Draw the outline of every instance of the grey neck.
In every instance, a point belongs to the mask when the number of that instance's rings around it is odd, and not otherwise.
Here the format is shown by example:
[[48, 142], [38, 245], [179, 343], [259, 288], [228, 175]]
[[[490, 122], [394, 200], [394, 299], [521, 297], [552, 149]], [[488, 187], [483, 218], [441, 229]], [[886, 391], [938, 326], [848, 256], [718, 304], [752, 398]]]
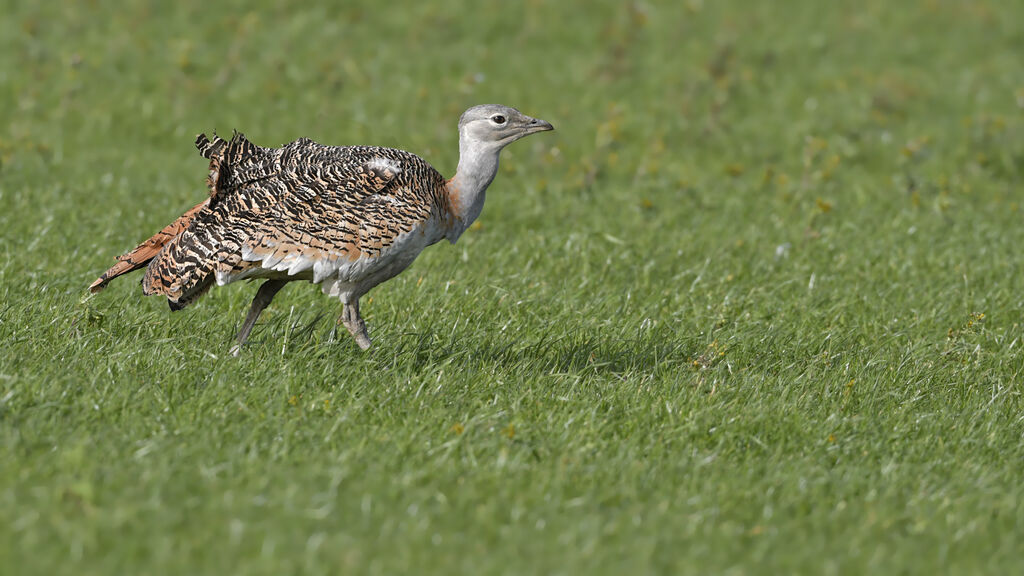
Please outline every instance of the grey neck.
[[501, 146], [496, 143], [482, 143], [460, 138], [460, 157], [456, 174], [447, 184], [453, 215], [457, 221], [453, 225], [447, 236], [452, 243], [472, 224], [482, 211], [485, 198], [485, 191], [494, 179], [498, 169]]

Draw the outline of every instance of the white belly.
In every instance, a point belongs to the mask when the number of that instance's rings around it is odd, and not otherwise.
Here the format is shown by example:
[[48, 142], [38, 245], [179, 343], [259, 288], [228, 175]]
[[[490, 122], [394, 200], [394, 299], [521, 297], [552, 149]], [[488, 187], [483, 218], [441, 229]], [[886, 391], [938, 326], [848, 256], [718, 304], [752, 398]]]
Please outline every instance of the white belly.
[[344, 303], [354, 301], [377, 285], [395, 276], [407, 268], [426, 247], [436, 242], [441, 236], [436, 225], [431, 221], [418, 228], [397, 237], [391, 245], [385, 248], [376, 257], [362, 257], [355, 260], [339, 260], [322, 280], [322, 289], [325, 294], [338, 298]]

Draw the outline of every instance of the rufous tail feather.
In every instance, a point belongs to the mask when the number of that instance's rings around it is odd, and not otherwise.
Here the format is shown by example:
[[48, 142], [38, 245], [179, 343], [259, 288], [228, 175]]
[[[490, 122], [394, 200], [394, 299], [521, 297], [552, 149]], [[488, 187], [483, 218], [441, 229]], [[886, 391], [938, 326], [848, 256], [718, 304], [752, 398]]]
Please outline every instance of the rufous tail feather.
[[122, 275], [144, 267], [156, 256], [165, 245], [188, 228], [196, 214], [209, 204], [210, 200], [206, 199], [186, 212], [172, 223], [167, 226], [129, 252], [116, 258], [117, 263], [105, 272], [89, 286], [90, 292], [96, 293], [104, 289], [111, 280]]

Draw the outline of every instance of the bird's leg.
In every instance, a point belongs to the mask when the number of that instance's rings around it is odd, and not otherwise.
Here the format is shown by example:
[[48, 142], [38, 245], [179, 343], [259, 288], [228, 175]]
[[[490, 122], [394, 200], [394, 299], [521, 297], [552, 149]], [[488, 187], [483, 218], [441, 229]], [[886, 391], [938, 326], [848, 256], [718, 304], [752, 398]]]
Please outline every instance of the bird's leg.
[[287, 284], [287, 280], [277, 279], [270, 279], [263, 283], [258, 290], [253, 300], [247, 316], [237, 336], [237, 344], [231, 348], [231, 355], [238, 356], [239, 352], [246, 341], [262, 311], [270, 304], [277, 292]]
[[343, 304], [343, 311], [339, 320], [343, 323], [355, 340], [357, 344], [362, 350], [366, 350], [371, 346], [371, 342], [368, 336], [365, 323], [360, 316], [359, 310], [358, 297], [354, 300]]

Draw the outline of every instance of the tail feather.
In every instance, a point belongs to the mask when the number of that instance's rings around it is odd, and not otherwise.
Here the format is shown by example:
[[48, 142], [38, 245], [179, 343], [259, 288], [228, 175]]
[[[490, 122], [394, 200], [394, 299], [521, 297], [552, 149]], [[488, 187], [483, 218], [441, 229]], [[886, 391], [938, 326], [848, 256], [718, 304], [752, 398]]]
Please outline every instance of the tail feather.
[[[244, 162], [253, 162], [262, 149], [249, 142], [242, 134], [236, 132], [229, 142], [215, 135], [211, 141], [204, 133], [197, 136], [195, 145], [201, 155], [210, 160], [208, 179], [209, 197], [130, 252], [117, 258], [117, 263], [95, 281], [89, 288], [94, 293], [103, 289], [113, 278], [143, 267], [148, 268], [142, 280], [143, 294], [161, 294], [166, 296], [172, 310], [178, 310], [192, 303], [205, 293], [216, 280], [215, 271], [218, 266], [230, 268], [239, 262], [240, 256], [236, 254], [239, 244], [233, 236], [237, 232], [223, 225], [224, 213], [219, 206], [229, 189], [237, 184], [237, 169], [253, 169]], [[191, 226], [201, 213], [201, 219]]]
[[216, 202], [221, 194], [221, 167], [225, 160], [225, 151], [228, 146], [228, 142], [215, 135], [213, 141], [210, 141], [205, 134], [199, 134], [196, 140], [195, 145], [203, 157], [210, 160], [209, 170], [206, 183], [209, 190], [210, 199]]
[[242, 133], [235, 132], [231, 140], [227, 141], [215, 135], [212, 141], [204, 134], [198, 135], [194, 145], [203, 157], [210, 160], [207, 184], [212, 202], [211, 207], [215, 205], [223, 198], [229, 185], [230, 172], [237, 170], [244, 162], [255, 157], [261, 149], [246, 139]]
[[129, 252], [116, 258], [117, 263], [106, 271], [89, 286], [90, 292], [96, 293], [104, 289], [110, 281], [119, 276], [147, 266], [166, 244], [186, 230], [198, 212], [209, 204], [209, 198], [187, 211], [183, 215]]
[[193, 303], [206, 293], [215, 283], [213, 275], [208, 275], [194, 288], [190, 292], [183, 294], [175, 300], [168, 297], [168, 305], [172, 311], [178, 311]]
[[212, 142], [204, 133], [198, 135], [195, 144], [196, 147], [204, 158], [211, 159], [222, 151], [227, 144], [227, 142], [215, 134]]
[[221, 227], [208, 222], [203, 226], [195, 227], [184, 232], [170, 241], [148, 266], [142, 281], [143, 293], [147, 295], [161, 294], [168, 298], [172, 309], [179, 309], [198, 299], [215, 281], [215, 270], [224, 239]]

